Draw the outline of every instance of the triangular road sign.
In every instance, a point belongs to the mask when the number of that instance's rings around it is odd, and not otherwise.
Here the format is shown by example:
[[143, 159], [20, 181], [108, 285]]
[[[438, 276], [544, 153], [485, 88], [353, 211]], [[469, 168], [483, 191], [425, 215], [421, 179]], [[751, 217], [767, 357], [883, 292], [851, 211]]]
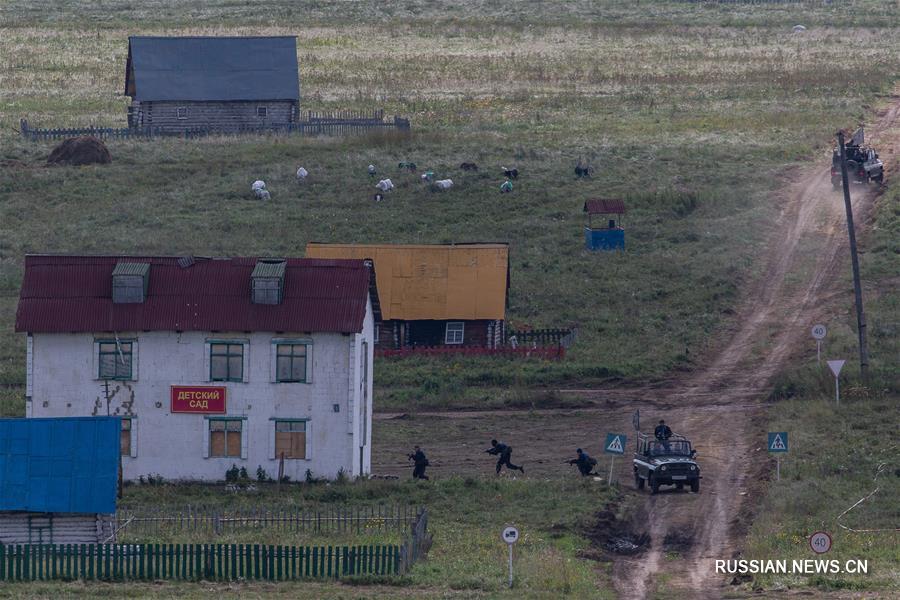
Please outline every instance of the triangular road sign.
[[621, 440], [619, 436], [615, 436], [609, 444], [606, 449], [607, 451], [617, 453], [624, 453], [624, 449]]
[[838, 377], [841, 370], [846, 361], [844, 360], [828, 360], [827, 363], [834, 376]]
[[788, 452], [788, 432], [768, 432], [768, 452]]

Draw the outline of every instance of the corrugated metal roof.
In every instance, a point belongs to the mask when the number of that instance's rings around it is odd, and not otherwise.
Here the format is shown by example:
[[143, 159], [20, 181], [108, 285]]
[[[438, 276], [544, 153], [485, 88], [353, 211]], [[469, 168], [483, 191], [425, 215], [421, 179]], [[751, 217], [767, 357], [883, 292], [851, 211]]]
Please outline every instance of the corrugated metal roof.
[[509, 284], [508, 245], [503, 243], [437, 245], [394, 245], [388, 244], [354, 245], [309, 243], [306, 250], [307, 258], [371, 258], [374, 262], [382, 314], [384, 319], [417, 320], [427, 319], [504, 320]]
[[251, 275], [252, 277], [271, 278], [283, 278], [285, 273], [286, 264], [283, 259], [260, 259], [255, 266]]
[[75, 513], [115, 513], [121, 423], [119, 417], [67, 417], [69, 418], [0, 419], [0, 510]]
[[591, 214], [624, 214], [626, 211], [624, 203], [621, 199], [592, 199], [586, 201], [584, 205], [584, 212]]
[[[357, 333], [362, 330], [369, 293], [377, 296], [377, 289], [371, 284], [371, 269], [360, 260], [333, 260], [287, 259], [282, 303], [277, 305], [251, 304], [251, 275], [258, 258], [196, 259], [190, 268], [181, 268], [176, 257], [67, 256], [30, 255], [25, 258], [25, 270], [16, 318], [16, 332], [112, 332], [139, 331], [260, 331]], [[152, 271], [146, 301], [134, 304], [113, 304], [112, 299], [112, 272], [119, 261], [151, 263]]]
[[121, 262], [116, 264], [112, 274], [114, 276], [122, 275], [145, 276], [149, 271], [150, 267], [149, 263]]
[[125, 93], [140, 101], [224, 101], [299, 100], [299, 80], [295, 36], [271, 37], [155, 37], [133, 36], [129, 38], [129, 47], [126, 68]]

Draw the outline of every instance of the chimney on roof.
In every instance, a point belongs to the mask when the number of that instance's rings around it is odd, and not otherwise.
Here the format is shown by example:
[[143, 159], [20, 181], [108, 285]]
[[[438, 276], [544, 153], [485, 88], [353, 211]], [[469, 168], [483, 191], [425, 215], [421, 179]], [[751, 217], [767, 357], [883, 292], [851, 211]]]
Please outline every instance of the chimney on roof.
[[283, 298], [284, 278], [286, 267], [285, 259], [260, 259], [256, 264], [251, 276], [251, 302], [255, 304], [274, 305], [280, 304]]
[[112, 274], [112, 299], [115, 304], [136, 303], [142, 303], [146, 300], [149, 281], [150, 263], [118, 262], [115, 267]]

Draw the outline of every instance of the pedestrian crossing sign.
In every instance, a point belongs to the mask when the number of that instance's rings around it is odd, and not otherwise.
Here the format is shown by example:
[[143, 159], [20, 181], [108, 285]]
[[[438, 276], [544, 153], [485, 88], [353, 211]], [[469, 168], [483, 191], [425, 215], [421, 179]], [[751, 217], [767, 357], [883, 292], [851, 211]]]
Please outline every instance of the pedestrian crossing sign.
[[607, 433], [606, 441], [604, 445], [605, 452], [615, 454], [625, 454], [625, 446], [627, 438], [625, 434]]
[[768, 432], [768, 452], [788, 452], [788, 432]]

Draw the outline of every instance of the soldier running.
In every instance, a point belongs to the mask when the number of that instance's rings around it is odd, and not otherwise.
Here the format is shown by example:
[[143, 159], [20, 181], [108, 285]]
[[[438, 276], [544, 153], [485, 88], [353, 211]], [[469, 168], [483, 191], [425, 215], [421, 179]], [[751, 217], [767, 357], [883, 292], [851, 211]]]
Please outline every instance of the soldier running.
[[414, 446], [414, 453], [408, 455], [409, 459], [414, 461], [413, 479], [417, 479], [428, 480], [429, 478], [425, 474], [426, 467], [429, 466], [429, 462], [425, 454], [419, 446]]
[[486, 453], [500, 456], [496, 465], [496, 473], [499, 475], [504, 464], [509, 470], [519, 470], [524, 476], [524, 468], [521, 466], [517, 466], [511, 463], [510, 459], [512, 451], [511, 447], [503, 443], [498, 442], [496, 439], [491, 439], [491, 448], [485, 450]]
[[598, 462], [591, 457], [580, 448], [576, 449], [577, 457], [568, 461], [568, 464], [577, 466], [582, 476], [595, 475], [591, 472]]

